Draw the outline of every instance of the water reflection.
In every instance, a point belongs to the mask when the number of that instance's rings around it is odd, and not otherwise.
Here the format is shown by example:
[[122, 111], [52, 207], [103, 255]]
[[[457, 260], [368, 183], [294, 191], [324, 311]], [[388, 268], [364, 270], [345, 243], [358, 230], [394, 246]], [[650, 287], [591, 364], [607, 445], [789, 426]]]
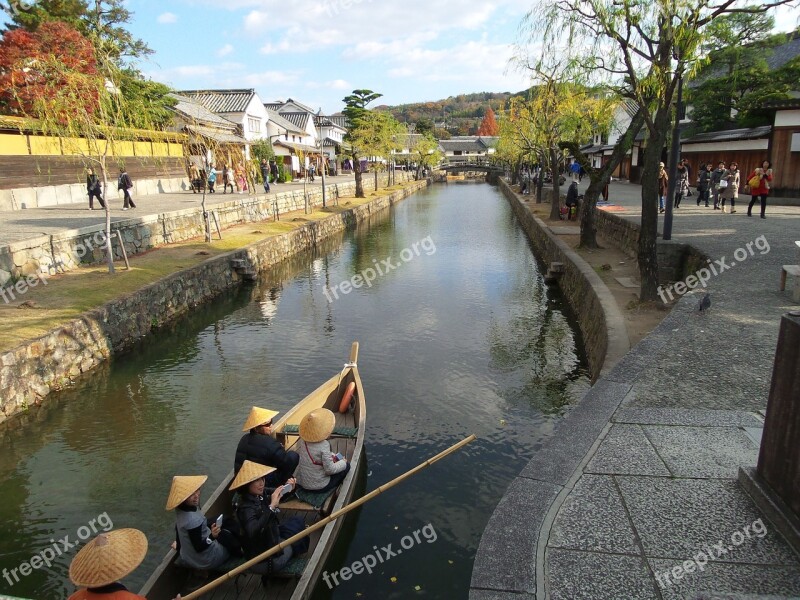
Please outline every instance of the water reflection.
[[[480, 440], [369, 503], [348, 524], [349, 538], [343, 538], [327, 568], [330, 572], [431, 522], [439, 537], [435, 543], [421, 545], [367, 575], [342, 583], [336, 590], [318, 589], [317, 597], [408, 597], [417, 585], [432, 598], [466, 597], [473, 556], [485, 521], [508, 483], [588, 382], [578, 334], [557, 290], [546, 288], [526, 239], [501, 196], [489, 185], [434, 187], [363, 224], [355, 232], [329, 240], [320, 251], [282, 262], [255, 284], [213, 300], [48, 401], [48, 406], [0, 428], [0, 480], [4, 500], [0, 507], [0, 567], [13, 568], [58, 537], [71, 533], [105, 511], [117, 527], [135, 526], [146, 532], [151, 545], [144, 565], [125, 581], [136, 589], [163, 556], [172, 538], [173, 517], [163, 507], [173, 474], [209, 474], [208, 494], [230, 469], [243, 420], [253, 403], [284, 411], [341, 367], [355, 338], [361, 342], [360, 366], [368, 401], [368, 491], [397, 476], [473, 432]], [[0, 592], [39, 598], [64, 597], [70, 591], [65, 571], [74, 550], [49, 571], [37, 571], [11, 587], [0, 578]], [[390, 256], [402, 264], [373, 282], [329, 302], [324, 292]], [[400, 252], [430, 235], [437, 251], [402, 262]]]

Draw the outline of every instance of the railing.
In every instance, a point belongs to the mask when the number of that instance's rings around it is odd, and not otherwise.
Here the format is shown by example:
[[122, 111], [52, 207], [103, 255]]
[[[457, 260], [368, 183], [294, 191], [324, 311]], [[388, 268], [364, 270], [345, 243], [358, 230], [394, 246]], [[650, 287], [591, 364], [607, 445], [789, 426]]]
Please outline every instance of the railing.
[[449, 156], [444, 158], [443, 165], [445, 168], [452, 167], [467, 167], [474, 166], [478, 167], [500, 169], [501, 167], [495, 163], [490, 157], [484, 156]]

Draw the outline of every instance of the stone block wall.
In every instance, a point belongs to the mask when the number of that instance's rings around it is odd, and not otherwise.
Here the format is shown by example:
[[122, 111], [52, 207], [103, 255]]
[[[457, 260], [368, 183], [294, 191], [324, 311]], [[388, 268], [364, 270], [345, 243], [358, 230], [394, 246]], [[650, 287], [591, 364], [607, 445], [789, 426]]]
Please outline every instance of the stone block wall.
[[153, 330], [187, 313], [190, 309], [240, 283], [240, 278], [230, 264], [234, 258], [244, 258], [261, 272], [295, 254], [314, 247], [330, 237], [338, 234], [430, 184], [430, 180], [422, 180], [404, 189], [318, 221], [310, 222], [294, 230], [210, 259], [194, 267], [170, 275], [132, 294], [112, 301], [37, 339], [24, 343], [12, 350], [0, 354], [0, 422], [33, 405], [40, 404], [50, 392], [64, 388], [80, 375], [96, 367], [111, 356], [124, 350]]
[[[105, 225], [98, 225], [22, 240], [0, 248], [0, 286], [12, 284], [23, 276], [39, 273], [50, 275], [71, 270], [81, 265], [98, 264], [105, 262]], [[205, 232], [201, 208], [195, 208], [128, 219], [112, 223], [112, 237], [117, 230], [122, 234], [128, 256], [147, 251], [164, 245], [202, 237]], [[304, 190], [281, 191], [278, 183], [274, 194], [237, 195], [231, 200], [209, 207], [209, 211], [214, 213], [221, 229], [244, 223], [264, 221], [291, 211], [305, 209]], [[338, 198], [355, 195], [355, 181], [326, 185], [328, 202], [335, 202]], [[310, 205], [316, 207], [322, 206], [322, 191], [319, 186], [307, 190]], [[363, 182], [365, 192], [374, 191], [375, 176], [366, 173]], [[115, 261], [123, 259], [117, 238], [112, 240]], [[397, 172], [397, 182], [411, 180], [410, 174]], [[383, 174], [379, 179], [379, 188], [386, 187], [387, 175]], [[217, 201], [216, 195], [207, 195], [207, 205]], [[214, 217], [210, 215], [212, 235], [216, 235]]]

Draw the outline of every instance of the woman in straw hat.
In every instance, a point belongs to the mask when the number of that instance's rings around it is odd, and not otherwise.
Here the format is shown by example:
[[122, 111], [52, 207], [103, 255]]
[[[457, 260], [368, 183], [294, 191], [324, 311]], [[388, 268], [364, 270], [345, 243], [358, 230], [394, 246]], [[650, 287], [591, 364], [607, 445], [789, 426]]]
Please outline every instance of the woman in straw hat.
[[166, 506], [166, 510], [176, 510], [176, 548], [182, 561], [190, 567], [197, 569], [219, 570], [232, 556], [241, 556], [241, 545], [236, 534], [235, 522], [231, 519], [224, 520], [221, 528], [214, 520], [207, 519], [199, 507], [200, 499], [200, 489], [207, 479], [207, 476], [174, 476]]
[[267, 478], [268, 487], [273, 488], [283, 485], [294, 473], [299, 461], [298, 453], [285, 450], [282, 444], [271, 435], [273, 419], [278, 412], [253, 406], [242, 431], [248, 432], [241, 438], [236, 451], [234, 473], [238, 472], [245, 460], [276, 468]]
[[135, 570], [143, 560], [147, 552], [148, 544], [145, 535], [139, 530], [127, 528], [109, 531], [99, 535], [84, 546], [73, 559], [69, 568], [69, 579], [80, 589], [69, 597], [69, 600], [145, 600], [144, 597], [130, 592], [119, 581]]
[[299, 446], [300, 461], [296, 474], [298, 485], [302, 488], [309, 491], [324, 492], [335, 488], [342, 482], [349, 471], [350, 465], [344, 458], [340, 459], [332, 452], [328, 438], [333, 430], [335, 422], [335, 416], [329, 409], [320, 408], [312, 411], [302, 419], [299, 428], [300, 441]]
[[[282, 494], [282, 488], [276, 488], [268, 498], [264, 494], [266, 476], [275, 471], [272, 467], [246, 460], [237, 474], [229, 489], [238, 491], [241, 497], [236, 510], [237, 518], [242, 528], [242, 541], [245, 554], [249, 559], [306, 529], [305, 524], [301, 517], [292, 517], [281, 523], [278, 518], [279, 504]], [[305, 553], [308, 549], [309, 542], [307, 537], [283, 549], [283, 553], [274, 556], [260, 563], [251, 569], [255, 573], [265, 576], [283, 569], [292, 557]], [[287, 482], [294, 489], [296, 482], [293, 477]]]

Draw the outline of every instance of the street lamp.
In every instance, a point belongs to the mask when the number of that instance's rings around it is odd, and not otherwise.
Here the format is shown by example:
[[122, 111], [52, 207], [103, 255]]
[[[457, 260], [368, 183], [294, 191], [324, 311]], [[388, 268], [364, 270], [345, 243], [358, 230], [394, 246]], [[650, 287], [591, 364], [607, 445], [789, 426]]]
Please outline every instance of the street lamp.
[[326, 191], [325, 168], [325, 161], [323, 155], [324, 145], [323, 147], [321, 112], [321, 107], [320, 107], [317, 114], [317, 118], [319, 129], [319, 135], [320, 157], [322, 180], [322, 201], [323, 209], [326, 208], [327, 195]]

